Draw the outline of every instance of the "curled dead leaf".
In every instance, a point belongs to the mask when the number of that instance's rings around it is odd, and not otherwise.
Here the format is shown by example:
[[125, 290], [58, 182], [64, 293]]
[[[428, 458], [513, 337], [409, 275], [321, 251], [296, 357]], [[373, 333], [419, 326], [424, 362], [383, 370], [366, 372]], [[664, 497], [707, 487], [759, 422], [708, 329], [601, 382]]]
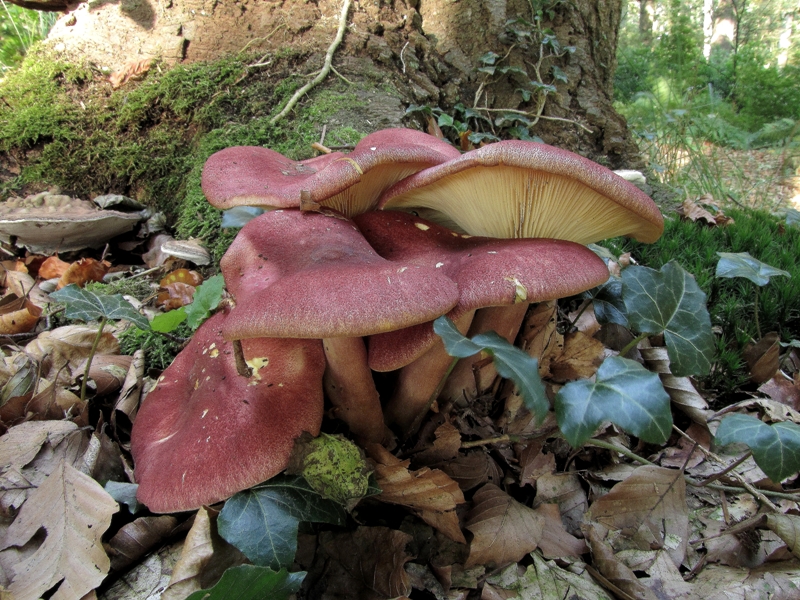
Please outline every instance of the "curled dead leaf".
[[25, 297], [18, 297], [13, 293], [0, 300], [0, 334], [5, 335], [12, 335], [22, 333], [27, 333], [35, 328], [43, 310]]
[[40, 266], [38, 273], [39, 277], [46, 280], [56, 278], [61, 278], [71, 264], [62, 260], [56, 255], [48, 257]]
[[57, 286], [57, 290], [74, 283], [82, 288], [88, 282], [101, 282], [111, 266], [108, 261], [98, 261], [92, 258], [84, 258], [70, 264], [59, 280]]
[[122, 69], [111, 74], [108, 79], [113, 89], [118, 89], [129, 81], [142, 78], [150, 69], [153, 61], [149, 58], [136, 61], [127, 62]]

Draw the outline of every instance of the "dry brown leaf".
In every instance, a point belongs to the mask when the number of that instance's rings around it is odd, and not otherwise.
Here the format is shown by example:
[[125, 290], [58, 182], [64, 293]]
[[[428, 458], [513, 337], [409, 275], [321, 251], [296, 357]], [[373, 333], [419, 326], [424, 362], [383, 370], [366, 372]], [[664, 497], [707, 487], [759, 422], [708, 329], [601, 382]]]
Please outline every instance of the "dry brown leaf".
[[643, 466], [637, 468], [629, 478], [615, 485], [609, 493], [595, 501], [588, 511], [587, 518], [596, 521], [611, 530], [619, 531], [649, 548], [665, 547], [676, 565], [680, 566], [684, 559], [688, 543], [689, 521], [684, 477], [680, 470], [649, 466]]
[[24, 406], [24, 414], [20, 414], [20, 418], [28, 418], [38, 420], [55, 420], [67, 417], [73, 418], [81, 414], [87, 406], [88, 401], [81, 401], [80, 397], [63, 387], [43, 379], [39, 379], [36, 395], [31, 398]]
[[543, 443], [525, 447], [520, 453], [518, 459], [521, 471], [519, 477], [520, 485], [535, 485], [536, 481], [542, 476], [554, 473], [556, 469], [555, 455], [551, 453], [546, 453], [542, 452]]
[[639, 350], [645, 362], [645, 366], [651, 371], [657, 373], [672, 402], [693, 421], [705, 427], [708, 420], [712, 413], [708, 408], [707, 402], [697, 391], [688, 377], [676, 377], [670, 373], [667, 347], [656, 347], [654, 348], [640, 348]]
[[[573, 326], [579, 331], [589, 336], [592, 336], [600, 330], [601, 326], [596, 317], [594, 310], [593, 303], [589, 302], [586, 306], [581, 305], [582, 311], [579, 316], [577, 309], [568, 315], [570, 322], [574, 321]], [[577, 322], [575, 320], [577, 316]]]
[[683, 437], [679, 438], [675, 446], [668, 447], [664, 449], [660, 465], [664, 467], [692, 469], [705, 460], [705, 455], [700, 448], [695, 448], [695, 441], [703, 448], [710, 451], [712, 436], [706, 427], [693, 422], [686, 432], [688, 436], [692, 438], [693, 442]]
[[34, 554], [13, 568], [13, 577], [9, 589], [17, 600], [35, 600], [52, 587], [58, 588], [50, 598], [57, 600], [69, 600], [82, 597], [101, 584], [111, 564], [101, 544], [101, 537], [111, 522], [111, 517], [118, 509], [117, 504], [97, 482], [62, 461], [38, 489], [32, 493], [7, 531], [0, 547], [23, 546], [44, 526], [46, 537]]
[[542, 504], [534, 511], [542, 517], [542, 536], [539, 542], [539, 549], [545, 558], [562, 558], [568, 556], [578, 557], [587, 552], [588, 548], [584, 540], [576, 538], [564, 529], [559, 510], [557, 504]]
[[35, 282], [34, 278], [25, 271], [6, 271], [5, 276], [6, 293], [12, 293], [19, 297], [26, 297], [30, 292], [34, 286]]
[[[96, 395], [106, 395], [114, 392], [121, 388], [126, 378], [134, 357], [127, 355], [100, 355], [93, 357], [90, 367], [89, 374], [90, 380], [94, 382]], [[78, 372], [83, 373], [85, 369], [86, 360], [77, 369]]]
[[0, 512], [5, 515], [13, 514], [22, 506], [26, 499], [53, 471], [64, 460], [74, 466], [79, 465], [88, 443], [87, 438], [74, 423], [67, 421], [31, 421], [12, 427], [0, 439]]
[[43, 261], [39, 268], [38, 275], [43, 279], [48, 279], [61, 278], [71, 264], [62, 260], [56, 255], [49, 257]]
[[401, 461], [381, 446], [371, 443], [367, 448], [368, 455], [376, 464], [375, 472], [376, 482], [382, 491], [376, 498], [381, 501], [408, 507], [424, 521], [453, 540], [462, 543], [466, 541], [461, 531], [455, 509], [457, 505], [465, 502], [463, 495], [457, 483], [442, 471], [425, 467], [413, 472], [408, 470], [409, 461]]
[[767, 527], [778, 535], [785, 542], [792, 553], [795, 557], [800, 558], [800, 517], [795, 515], [781, 514], [767, 514]]
[[747, 344], [743, 351], [743, 356], [748, 365], [751, 381], [760, 384], [770, 380], [777, 372], [779, 368], [780, 344], [780, 337], [778, 333], [774, 332], [770, 332], [765, 335], [755, 344]]
[[13, 293], [0, 300], [0, 335], [12, 335], [22, 333], [27, 333], [35, 328], [43, 310], [25, 297], [18, 297]]
[[789, 406], [795, 410], [800, 410], [800, 378], [798, 378], [798, 373], [795, 373], [795, 379], [789, 379], [783, 372], [779, 371], [774, 377], [759, 387], [758, 391], [768, 396], [776, 401]]
[[467, 516], [465, 526], [474, 534], [470, 546], [470, 554], [465, 566], [486, 565], [492, 567], [500, 567], [518, 561], [527, 554], [535, 550], [541, 539], [544, 526], [542, 516], [530, 508], [519, 503], [494, 484], [486, 484], [475, 493], [473, 500], [474, 505]]
[[567, 531], [574, 535], [580, 531], [580, 524], [588, 507], [588, 500], [585, 492], [577, 475], [573, 473], [555, 473], [541, 476], [537, 481], [537, 493], [535, 498], [534, 507], [546, 503], [558, 503], [560, 513]]
[[328, 532], [321, 533], [314, 563], [307, 577], [314, 587], [322, 591], [321, 600], [337, 598], [358, 598], [362, 600], [379, 600], [406, 596], [411, 593], [410, 579], [403, 566], [412, 558], [404, 549], [413, 538], [406, 533], [384, 527], [358, 527], [355, 531], [338, 533]]
[[709, 565], [702, 569], [695, 580], [695, 597], [705, 600], [749, 600], [758, 599], [783, 600], [796, 600], [798, 587], [797, 578], [797, 564], [795, 560], [777, 563], [770, 563], [749, 571], [732, 567]]
[[108, 77], [113, 89], [117, 89], [129, 81], [143, 77], [150, 69], [153, 61], [149, 58], [133, 61], [128, 63], [120, 70], [113, 73]]
[[216, 521], [218, 512], [204, 507], [198, 511], [191, 529], [186, 537], [180, 559], [176, 563], [168, 586], [161, 597], [161, 600], [182, 600], [195, 591], [212, 587], [227, 568], [243, 564], [246, 559], [236, 548], [226, 542], [217, 532]]
[[107, 261], [101, 261], [91, 258], [84, 258], [70, 264], [57, 283], [57, 289], [61, 289], [67, 285], [74, 284], [82, 287], [88, 282], [101, 282], [112, 265]]
[[491, 456], [480, 450], [475, 450], [459, 456], [455, 459], [442, 464], [438, 468], [444, 472], [456, 482], [461, 490], [467, 491], [488, 482], [498, 482], [502, 480], [502, 472], [497, 464]]
[[561, 354], [555, 358], [550, 367], [553, 380], [560, 383], [592, 377], [604, 358], [604, 347], [601, 342], [577, 330], [564, 336], [564, 345]]
[[[41, 333], [25, 347], [24, 351], [42, 365], [41, 376], [50, 381], [57, 381], [66, 386], [72, 385], [72, 374], [77, 372], [78, 367], [85, 361], [91, 351], [97, 332], [97, 328], [93, 326], [81, 325], [69, 325]], [[104, 331], [94, 355], [119, 354], [119, 344], [112, 332]]]
[[547, 378], [550, 374], [550, 364], [556, 357], [560, 355], [564, 345], [564, 337], [556, 330], [557, 312], [557, 305], [555, 301], [539, 303], [529, 310], [520, 332], [520, 347], [527, 352], [530, 356], [539, 360], [539, 375]]
[[146, 554], [163, 543], [170, 535], [178, 525], [178, 521], [175, 517], [168, 515], [141, 517], [123, 526], [108, 542], [107, 549], [111, 562], [111, 569], [118, 572], [126, 570], [129, 566], [143, 558]]
[[103, 600], [155, 599], [160, 597], [168, 583], [175, 564], [179, 558], [183, 543], [182, 541], [162, 547], [148, 556], [140, 563], [111, 583], [110, 587], [103, 593]]
[[162, 291], [159, 292], [156, 299], [156, 305], [166, 311], [173, 310], [189, 304], [193, 301], [193, 298], [196, 288], [188, 284], [177, 282], [173, 282], [165, 286], [162, 286]]
[[630, 598], [634, 598], [638, 600], [658, 600], [657, 596], [638, 580], [634, 572], [616, 557], [610, 546], [605, 543], [602, 528], [593, 523], [586, 523], [583, 528], [591, 549], [594, 565], [608, 582], [626, 594]]
[[[120, 439], [119, 430], [124, 429], [129, 432], [137, 413], [143, 384], [144, 372], [144, 352], [141, 348], [133, 353], [133, 359], [111, 416], [111, 425], [117, 433], [117, 438]], [[121, 423], [124, 419], [119, 416], [124, 415], [127, 419], [127, 423]]]
[[420, 465], [427, 466], [446, 461], [453, 460], [458, 456], [461, 445], [461, 436], [457, 428], [447, 421], [436, 429], [434, 433], [435, 438], [433, 442], [426, 445], [425, 449], [413, 455], [413, 461], [415, 465]]
[[[733, 219], [727, 216], [720, 210], [713, 214], [698, 204], [688, 199], [686, 199], [677, 211], [684, 219], [704, 223], [709, 226], [718, 226], [722, 227], [730, 225], [734, 223]], [[712, 199], [706, 195], [698, 199], [708, 204], [714, 204]]]

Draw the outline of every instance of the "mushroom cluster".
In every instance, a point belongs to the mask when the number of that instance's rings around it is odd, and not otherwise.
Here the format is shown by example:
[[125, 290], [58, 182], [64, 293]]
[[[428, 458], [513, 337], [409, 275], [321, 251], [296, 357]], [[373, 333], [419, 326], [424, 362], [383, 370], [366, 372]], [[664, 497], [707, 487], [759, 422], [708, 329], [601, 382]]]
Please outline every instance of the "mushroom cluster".
[[[603, 283], [609, 275], [605, 263], [584, 245], [621, 234], [652, 243], [663, 231], [662, 215], [649, 196], [607, 169], [577, 155], [542, 144], [514, 141], [500, 142], [463, 154], [433, 136], [407, 129], [388, 129], [368, 135], [349, 154], [333, 153], [297, 162], [263, 147], [233, 147], [214, 154], [205, 166], [201, 185], [210, 203], [217, 207], [256, 206], [268, 210], [244, 226], [220, 263], [232, 303], [203, 324], [143, 403], [133, 429], [132, 444], [139, 499], [155, 512], [174, 512], [216, 502], [274, 476], [286, 467], [294, 439], [304, 431], [319, 434], [326, 397], [333, 417], [343, 420], [357, 441], [383, 443], [412, 432], [435, 399], [452, 361], [431, 326], [434, 319], [447, 314], [465, 334], [494, 329], [512, 341], [530, 303], [567, 297]], [[388, 398], [379, 397], [372, 371], [397, 371], [397, 384]]]

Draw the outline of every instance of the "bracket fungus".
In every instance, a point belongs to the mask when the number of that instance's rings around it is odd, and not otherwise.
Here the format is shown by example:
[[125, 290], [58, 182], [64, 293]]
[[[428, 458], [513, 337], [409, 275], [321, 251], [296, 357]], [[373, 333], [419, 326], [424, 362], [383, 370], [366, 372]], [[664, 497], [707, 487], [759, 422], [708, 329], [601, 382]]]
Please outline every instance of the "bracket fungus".
[[458, 301], [458, 286], [438, 269], [382, 259], [369, 245], [352, 221], [343, 217], [289, 210], [265, 212], [242, 229], [221, 261], [221, 268], [228, 288], [236, 303], [222, 330], [227, 340], [255, 337], [323, 338], [328, 363], [326, 389], [339, 417], [346, 422], [358, 437], [378, 442], [384, 437], [382, 408], [367, 363], [362, 336], [404, 328], [434, 319], [448, 312]]
[[663, 231], [663, 218], [657, 206], [644, 192], [606, 168], [574, 153], [543, 144], [511, 140], [494, 143], [466, 153], [457, 158], [409, 176], [384, 192], [379, 201], [379, 208], [389, 210], [428, 209], [423, 216], [472, 235], [505, 238], [528, 237], [562, 239], [584, 244], [624, 235], [646, 243], [656, 241]]
[[277, 339], [250, 339], [242, 343], [245, 358], [253, 370], [250, 378], [238, 376], [231, 343], [222, 340], [221, 330], [228, 315], [220, 311], [201, 326], [187, 346], [165, 371], [140, 408], [132, 431], [131, 448], [135, 463], [135, 475], [139, 486], [137, 498], [154, 512], [178, 512], [217, 502], [270, 478], [286, 468], [296, 438], [305, 431], [317, 436], [323, 416], [322, 380], [325, 362], [321, 343], [317, 340]]
[[308, 193], [307, 201], [336, 210], [349, 217], [374, 209], [379, 195], [388, 187], [409, 175], [423, 169], [458, 157], [460, 153], [446, 142], [416, 130], [398, 128], [378, 131], [363, 138], [348, 155], [336, 152], [301, 161], [293, 161], [276, 152], [266, 148], [245, 146], [228, 148], [212, 155], [204, 167], [202, 177], [202, 188], [210, 203], [218, 208], [227, 209], [243, 205], [263, 207], [268, 209], [300, 207], [302, 193]]
[[[608, 269], [602, 260], [586, 247], [569, 241], [548, 239], [497, 239], [459, 234], [413, 215], [391, 211], [365, 213], [354, 219], [367, 240], [380, 255], [392, 261], [436, 268], [458, 284], [460, 302], [447, 314], [465, 333], [476, 310], [487, 307], [507, 307], [510, 314], [521, 322], [528, 303], [571, 296], [601, 284], [608, 278]], [[401, 369], [397, 386], [386, 407], [386, 419], [405, 433], [430, 404], [442, 378], [446, 375], [452, 362], [441, 341], [433, 331], [432, 323], [428, 323], [371, 336], [369, 340], [370, 368], [379, 371]]]

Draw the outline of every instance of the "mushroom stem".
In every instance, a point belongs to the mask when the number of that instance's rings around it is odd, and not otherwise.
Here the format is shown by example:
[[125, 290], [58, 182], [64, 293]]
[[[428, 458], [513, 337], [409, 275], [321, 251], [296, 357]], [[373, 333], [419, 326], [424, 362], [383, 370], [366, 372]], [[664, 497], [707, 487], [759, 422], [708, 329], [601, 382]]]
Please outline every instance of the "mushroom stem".
[[324, 339], [323, 343], [327, 364], [323, 380], [324, 389], [334, 408], [334, 415], [348, 425], [352, 433], [363, 441], [383, 443], [386, 431], [380, 399], [367, 363], [367, 351], [362, 337], [338, 337]]
[[[530, 304], [524, 302], [506, 306], [499, 306], [483, 308], [478, 310], [469, 328], [468, 337], [493, 330], [509, 342], [513, 344]], [[483, 358], [480, 353], [470, 357], [462, 359], [457, 363], [445, 384], [440, 396], [450, 402], [455, 402], [465, 399], [470, 402], [485, 390], [479, 390], [473, 370], [473, 365]], [[493, 360], [481, 368], [481, 380], [492, 382], [496, 373]]]
[[[456, 363], [446, 351], [443, 343], [440, 339], [420, 357], [400, 370], [394, 392], [386, 407], [386, 422], [396, 428], [402, 437], [406, 438], [413, 434], [419, 426], [423, 418], [439, 395], [447, 377]], [[458, 329], [463, 333], [468, 330], [476, 311], [470, 311], [457, 319], [455, 323]]]

